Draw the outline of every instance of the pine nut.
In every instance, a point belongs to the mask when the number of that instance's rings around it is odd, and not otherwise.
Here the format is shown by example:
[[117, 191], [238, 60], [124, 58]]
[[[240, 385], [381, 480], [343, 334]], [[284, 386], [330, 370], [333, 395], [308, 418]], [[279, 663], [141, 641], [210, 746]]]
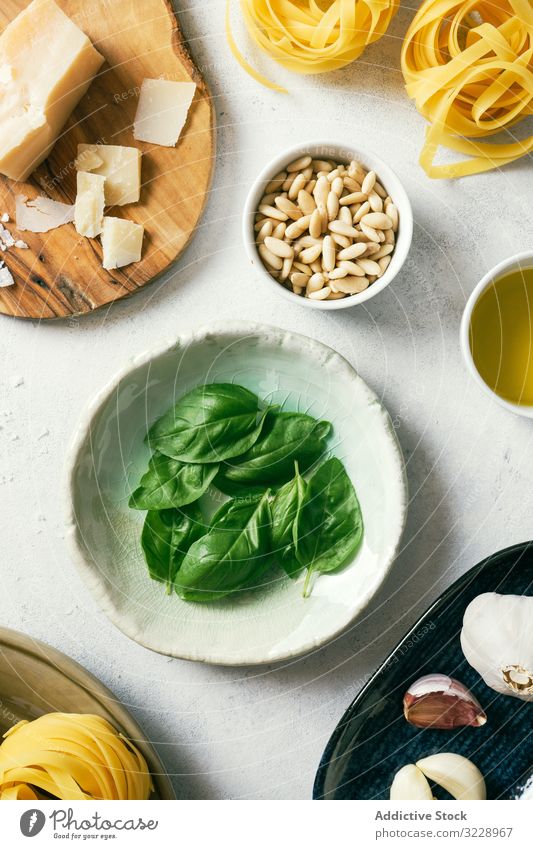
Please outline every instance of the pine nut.
[[339, 199], [342, 195], [344, 190], [344, 184], [343, 180], [339, 175], [331, 182], [331, 189], [337, 196]]
[[389, 255], [394, 250], [393, 245], [385, 244], [383, 246], [379, 247], [377, 251], [373, 253], [372, 258], [376, 261]]
[[361, 231], [366, 237], [372, 241], [376, 242], [380, 242], [378, 231], [370, 227], [362, 222], [360, 222]]
[[376, 173], [373, 171], [369, 171], [366, 175], [361, 186], [361, 191], [368, 195], [372, 190], [376, 181]]
[[357, 243], [338, 252], [337, 256], [337, 260], [344, 261], [351, 260], [355, 258], [363, 255], [366, 251], [366, 245], [362, 243]]
[[318, 172], [319, 171], [330, 172], [333, 170], [333, 166], [328, 161], [322, 160], [313, 160], [311, 164], [314, 170]]
[[331, 290], [334, 292], [342, 292], [346, 294], [357, 294], [368, 288], [370, 281], [365, 277], [357, 277], [350, 276], [331, 282]]
[[361, 222], [374, 229], [387, 230], [392, 228], [393, 224], [392, 220], [389, 215], [381, 212], [372, 212], [367, 214], [366, 214], [361, 218]]
[[383, 202], [381, 198], [373, 190], [369, 196], [368, 201], [369, 199], [370, 206], [373, 212], [383, 212]]
[[298, 204], [304, 215], [311, 215], [316, 208], [316, 204], [314, 199], [310, 193], [307, 190], [303, 189], [299, 191], [297, 200]]
[[397, 208], [393, 203], [386, 205], [386, 213], [392, 221], [392, 228], [395, 233], [398, 229], [399, 221], [399, 217]]
[[275, 207], [267, 205], [259, 207], [259, 212], [264, 215], [268, 217], [272, 218], [278, 221], [286, 221], [288, 217], [285, 213]]
[[275, 193], [271, 193], [269, 194], [265, 194], [261, 200], [261, 205], [272, 205], [278, 195]]
[[296, 177], [296, 173], [291, 173], [293, 174], [288, 174], [288, 175], [281, 188], [284, 192], [288, 192], [293, 182]]
[[[310, 235], [301, 237], [298, 241], [298, 249], [311, 247], [318, 244], [322, 244], [322, 240], [318, 237], [313, 237]], [[295, 246], [296, 250], [296, 243]]]
[[304, 188], [307, 182], [306, 176], [300, 173], [294, 180], [289, 190], [288, 195], [289, 199], [294, 201], [298, 196], [299, 192]]
[[[354, 276], [365, 276], [365, 272], [358, 264], [353, 262], [349, 260], [342, 260], [339, 265], [340, 268], [346, 270], [347, 275]], [[359, 260], [360, 263], [363, 260]]]
[[353, 219], [353, 223], [355, 224], [361, 221], [364, 216], [369, 213], [370, 209], [370, 205], [368, 201], [367, 201], [361, 205], [358, 211], [354, 214]]
[[273, 225], [270, 220], [266, 220], [261, 226], [256, 239], [257, 243], [263, 242], [266, 237], [271, 235], [273, 231]]
[[329, 183], [326, 177], [319, 177], [316, 184], [313, 194], [317, 207], [321, 204], [325, 205], [327, 203], [327, 199], [329, 192]]
[[297, 295], [302, 295], [303, 291], [303, 287], [301, 287], [293, 285], [292, 288], [293, 293]]
[[290, 275], [290, 280], [294, 288], [295, 287], [305, 288], [309, 279], [311, 279], [308, 276], [300, 272], [295, 272]]
[[395, 235], [393, 229], [385, 231], [385, 244], [390, 244], [394, 245], [395, 243]]
[[329, 300], [334, 300], [341, 299], [345, 297], [345, 293], [335, 292], [331, 291], [326, 300], [331, 301]]
[[305, 215], [307, 216], [303, 216], [293, 223], [288, 226], [285, 232], [285, 236], [290, 239], [295, 239], [302, 235], [308, 227], [310, 222], [310, 215]]
[[344, 186], [351, 192], [361, 192], [362, 190], [360, 183], [348, 176], [345, 176], [343, 179]]
[[336, 219], [339, 209], [339, 198], [335, 192], [332, 189], [329, 193], [327, 201], [327, 208], [328, 222]]
[[266, 185], [265, 190], [266, 194], [277, 192], [281, 187], [283, 183], [287, 177], [287, 172], [283, 171], [278, 174]]
[[326, 281], [324, 274], [319, 272], [320, 273], [314, 273], [308, 280], [306, 289], [308, 293], [318, 291], [325, 285]]
[[305, 189], [311, 195], [316, 185], [316, 181], [317, 180], [313, 179], [306, 184]]
[[303, 275], [307, 277], [311, 276], [312, 272], [309, 266], [306, 265], [295, 260], [293, 263], [293, 267], [299, 272], [305, 274]]
[[325, 300], [331, 293], [331, 288], [327, 286], [318, 291], [307, 294], [307, 297], [314, 300]]
[[387, 198], [387, 192], [379, 182], [375, 182], [373, 190], [383, 199]]
[[318, 259], [311, 263], [310, 264], [310, 268], [313, 273], [322, 273], [324, 269], [323, 270], [322, 264], [320, 259]]
[[262, 260], [268, 265], [272, 268], [278, 270], [278, 271], [282, 269], [283, 262], [281, 258], [272, 253], [263, 243], [258, 246], [258, 251]]
[[309, 155], [304, 155], [299, 158], [295, 160], [288, 165], [285, 170], [289, 173], [301, 171], [307, 168], [312, 162], [312, 157]]
[[371, 259], [365, 258], [361, 258], [357, 260], [357, 263], [366, 275], [379, 275], [380, 269], [378, 263]]
[[336, 258], [335, 255], [335, 248], [333, 240], [330, 236], [325, 236], [322, 248], [323, 264], [324, 270], [329, 271], [327, 272], [334, 270]]
[[341, 207], [339, 211], [338, 219], [349, 226], [353, 225], [352, 224], [352, 216], [349, 209], [346, 207]]
[[284, 258], [281, 272], [279, 276], [279, 280], [283, 282], [287, 279], [291, 271], [293, 262], [293, 256]]
[[278, 196], [275, 201], [276, 207], [283, 212], [290, 218], [293, 220], [297, 220], [302, 217], [302, 212], [297, 205], [287, 198]]
[[348, 276], [348, 270], [344, 268], [339, 266], [339, 267], [335, 268], [330, 272], [328, 272], [328, 276], [329, 280], [334, 280], [342, 278]]
[[293, 258], [294, 254], [293, 248], [287, 243], [281, 239], [276, 237], [265, 237], [265, 247], [277, 256], [283, 258]]
[[379, 243], [369, 242], [366, 245], [366, 251], [365, 256], [369, 257], [373, 257], [376, 253], [380, 251], [381, 247]]
[[382, 276], [382, 275], [386, 270], [390, 264], [391, 258], [390, 256], [384, 256], [386, 257], [382, 257], [378, 260], [378, 264], [381, 270], [381, 274], [377, 276]]
[[364, 202], [368, 199], [365, 193], [359, 192], [354, 192], [345, 196], [340, 199], [340, 206], [348, 206], [355, 203], [360, 203]]
[[309, 232], [312, 238], [317, 238], [321, 235], [322, 231], [322, 215], [320, 210], [317, 207], [312, 213], [310, 222], [309, 227]]
[[352, 245], [352, 240], [348, 237], [337, 234], [332, 234], [332, 238], [335, 244], [342, 248], [347, 248]]
[[357, 235], [355, 228], [342, 221], [337, 220], [332, 222], [327, 226], [331, 233], [336, 233], [340, 235], [349, 236], [353, 237]]
[[327, 179], [332, 185], [334, 181], [341, 176], [340, 168], [336, 168], [328, 174]]
[[309, 264], [315, 261], [319, 257], [322, 252], [322, 244], [318, 244], [307, 248], [302, 251], [299, 256], [299, 260], [305, 264]]
[[273, 230], [272, 237], [279, 239], [283, 239], [286, 231], [286, 222], [280, 222]]

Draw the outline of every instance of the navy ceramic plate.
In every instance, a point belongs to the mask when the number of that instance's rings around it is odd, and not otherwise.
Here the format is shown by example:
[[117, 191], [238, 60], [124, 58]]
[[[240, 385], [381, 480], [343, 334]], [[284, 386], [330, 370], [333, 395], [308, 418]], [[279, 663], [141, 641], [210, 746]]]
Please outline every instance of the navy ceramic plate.
[[[411, 630], [359, 694], [348, 709], [333, 734], [325, 750], [316, 776], [313, 795], [315, 799], [387, 799], [394, 774], [402, 766], [439, 751], [455, 752], [470, 758], [480, 769], [486, 780], [488, 799], [514, 798], [518, 788], [533, 767], [533, 703], [498, 694], [487, 686], [463, 656], [459, 640], [464, 610], [474, 597], [485, 592], [533, 595], [533, 542], [526, 542], [498, 552], [475, 566], [443, 593]], [[403, 695], [410, 684], [419, 677], [431, 673], [442, 673], [458, 679], [471, 689], [489, 717], [485, 726], [478, 728], [467, 727], [452, 731], [419, 729], [410, 725], [404, 718], [402, 709]], [[443, 799], [450, 797], [437, 786], [433, 794]]]

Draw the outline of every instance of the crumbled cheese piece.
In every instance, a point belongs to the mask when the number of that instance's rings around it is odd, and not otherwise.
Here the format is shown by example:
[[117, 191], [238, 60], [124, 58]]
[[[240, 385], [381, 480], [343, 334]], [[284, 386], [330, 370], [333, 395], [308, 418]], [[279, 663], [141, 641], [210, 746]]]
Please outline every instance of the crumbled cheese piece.
[[119, 268], [134, 262], [138, 262], [141, 257], [144, 227], [130, 220], [111, 217], [104, 217], [101, 238], [103, 250], [103, 268], [108, 269]]
[[3, 223], [7, 223], [10, 221], [10, 217], [8, 213], [6, 212], [4, 212], [1, 217], [0, 220]]
[[29, 201], [24, 195], [17, 195], [16, 200], [16, 225], [19, 230], [25, 230], [37, 233], [47, 232], [64, 224], [74, 222], [75, 207], [41, 196]]
[[19, 249], [28, 249], [28, 244], [22, 240], [21, 241], [20, 239], [15, 241], [15, 247]]
[[162, 79], [145, 79], [142, 84], [136, 113], [134, 121], [134, 138], [143, 141], [163, 146], [172, 147], [176, 145], [186, 122], [189, 109], [195, 93], [196, 85], [192, 82], [181, 82]]
[[104, 192], [106, 206], [115, 206], [138, 202], [140, 197], [141, 177], [141, 151], [136, 148], [111, 145], [79, 144], [76, 165], [77, 170], [96, 174], [105, 178]]
[[0, 288], [4, 288], [9, 286], [14, 285], [15, 282], [11, 273], [3, 261], [0, 261]]
[[12, 247], [15, 243], [15, 241], [9, 230], [0, 225], [0, 244], [3, 244], [5, 248]]
[[77, 172], [77, 192], [75, 206], [75, 224], [76, 230], [80, 235], [91, 238], [101, 234], [104, 214], [104, 195], [105, 177], [95, 174], [82, 171]]

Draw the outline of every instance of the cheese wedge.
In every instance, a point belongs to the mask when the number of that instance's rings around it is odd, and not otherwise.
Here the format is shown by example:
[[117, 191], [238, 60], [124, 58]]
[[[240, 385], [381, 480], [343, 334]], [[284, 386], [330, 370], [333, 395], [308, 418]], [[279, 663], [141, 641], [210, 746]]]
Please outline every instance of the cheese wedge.
[[87, 89], [104, 60], [85, 35], [52, 0], [34, 0], [7, 27], [0, 37], [0, 172], [14, 180], [24, 180], [47, 156], [71, 113]]
[[103, 250], [103, 268], [108, 269], [119, 268], [134, 262], [138, 262], [141, 258], [144, 227], [130, 220], [107, 216], [103, 220], [101, 239]]
[[181, 82], [162, 79], [145, 79], [142, 84], [136, 113], [134, 121], [134, 138], [143, 141], [159, 145], [172, 147], [176, 145], [187, 119], [188, 112], [197, 86], [192, 82]]
[[141, 183], [141, 151], [136, 148], [110, 145], [90, 144], [79, 144], [76, 165], [78, 171], [90, 172], [105, 177], [105, 206], [113, 206], [139, 202]]
[[105, 177], [96, 174], [78, 171], [77, 176], [77, 192], [75, 204], [75, 217], [74, 221], [76, 230], [80, 235], [91, 238], [100, 234], [102, 230], [105, 200], [104, 193]]

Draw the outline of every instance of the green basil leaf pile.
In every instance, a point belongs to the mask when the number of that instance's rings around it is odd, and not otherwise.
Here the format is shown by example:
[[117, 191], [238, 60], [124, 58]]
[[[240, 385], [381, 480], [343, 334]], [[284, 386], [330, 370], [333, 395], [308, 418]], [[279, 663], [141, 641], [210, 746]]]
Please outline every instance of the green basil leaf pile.
[[310, 479], [297, 520], [295, 533], [296, 555], [300, 564], [308, 570], [307, 587], [313, 573], [324, 573], [333, 571], [341, 566], [354, 555], [361, 541], [363, 533], [363, 522], [359, 503], [353, 486], [341, 462], [336, 458], [331, 458], [319, 467]]
[[304, 413], [273, 411], [268, 413], [259, 439], [243, 454], [222, 464], [215, 483], [221, 490], [231, 495], [246, 489], [270, 486], [284, 483], [291, 478], [294, 468], [294, 463], [298, 462], [300, 469], [304, 472], [322, 456], [326, 447], [325, 441], [331, 430], [330, 422], [319, 421]]
[[141, 479], [139, 487], [132, 493], [128, 504], [131, 508], [141, 510], [161, 510], [173, 507], [177, 508], [198, 500], [204, 493], [219, 470], [219, 464], [201, 464], [185, 463], [156, 452], [150, 461], [148, 470]]
[[148, 442], [152, 448], [167, 456], [186, 462], [199, 463], [215, 463], [238, 455], [248, 450], [257, 440], [262, 428], [267, 409], [261, 409], [258, 396], [239, 385], [221, 383], [217, 384], [208, 384], [195, 388], [178, 401], [175, 407], [157, 421], [148, 432]]
[[253, 583], [258, 583], [270, 561], [271, 547], [271, 517], [268, 490], [261, 499], [248, 502], [232, 502], [224, 514], [208, 533], [196, 541], [189, 550], [175, 579], [175, 591], [185, 600], [199, 602], [214, 601]]
[[[304, 595], [308, 593], [312, 576], [342, 567], [354, 556], [363, 536], [363, 520], [355, 491], [340, 460], [332, 457], [319, 464], [326, 452], [332, 424], [302, 413], [285, 411], [263, 404], [256, 395], [238, 384], [214, 383], [195, 387], [149, 429], [146, 439], [153, 452], [147, 470], [128, 501], [132, 509], [147, 511], [141, 541], [150, 576], [189, 602], [215, 602], [237, 592], [250, 591], [263, 584], [274, 565], [294, 579], [307, 568]], [[216, 490], [233, 497], [223, 503], [210, 519], [206, 516], [204, 495]]]
[[205, 533], [205, 525], [202, 514], [197, 504], [192, 504], [179, 509], [172, 509], [157, 511], [149, 511], [146, 516], [141, 537], [141, 542], [150, 575], [155, 580], [165, 583], [169, 591], [188, 551], [193, 543]]

